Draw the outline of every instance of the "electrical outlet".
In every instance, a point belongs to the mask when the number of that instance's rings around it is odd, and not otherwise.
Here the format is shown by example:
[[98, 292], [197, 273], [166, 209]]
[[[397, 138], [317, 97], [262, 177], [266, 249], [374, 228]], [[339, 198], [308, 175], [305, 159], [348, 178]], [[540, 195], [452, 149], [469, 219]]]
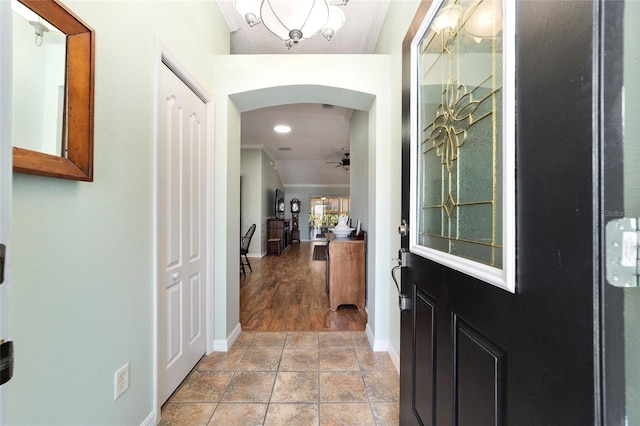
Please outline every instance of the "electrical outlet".
[[114, 400], [120, 397], [124, 392], [128, 390], [129, 386], [130, 363], [126, 363], [126, 364], [116, 371], [114, 377]]

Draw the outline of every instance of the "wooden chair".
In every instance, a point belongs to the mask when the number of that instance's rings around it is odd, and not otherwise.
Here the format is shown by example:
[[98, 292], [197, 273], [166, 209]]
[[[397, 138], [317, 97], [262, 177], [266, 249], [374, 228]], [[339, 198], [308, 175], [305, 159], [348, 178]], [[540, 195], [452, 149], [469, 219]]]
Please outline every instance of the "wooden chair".
[[269, 240], [268, 238], [267, 253], [268, 255], [272, 254], [276, 254], [279, 256], [281, 253], [282, 248], [281, 247], [281, 239], [279, 238], [270, 238]]
[[[247, 256], [251, 240], [256, 228], [256, 224], [252, 224], [249, 228], [246, 233], [241, 239], [240, 244], [240, 265], [242, 270], [243, 276], [247, 277], [246, 276], [245, 265], [249, 267], [249, 268], [252, 273], [252, 269], [249, 260]], [[245, 256], [246, 263], [243, 262], [242, 256]]]

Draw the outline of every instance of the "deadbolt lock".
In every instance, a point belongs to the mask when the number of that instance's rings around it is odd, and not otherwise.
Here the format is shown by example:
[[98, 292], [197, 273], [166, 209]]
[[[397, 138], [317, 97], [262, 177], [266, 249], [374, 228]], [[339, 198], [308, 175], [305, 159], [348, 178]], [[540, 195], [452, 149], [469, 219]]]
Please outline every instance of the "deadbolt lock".
[[408, 236], [409, 230], [408, 225], [405, 219], [402, 219], [401, 224], [398, 228], [398, 231], [401, 236], [404, 237]]

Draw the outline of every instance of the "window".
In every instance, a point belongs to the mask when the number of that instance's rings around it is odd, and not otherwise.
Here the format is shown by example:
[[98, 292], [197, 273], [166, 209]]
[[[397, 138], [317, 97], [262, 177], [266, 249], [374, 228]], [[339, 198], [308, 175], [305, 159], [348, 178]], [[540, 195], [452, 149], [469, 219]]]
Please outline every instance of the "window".
[[412, 89], [412, 162], [411, 221], [416, 229], [411, 235], [411, 251], [508, 290], [514, 291], [514, 176], [513, 49], [513, 16], [503, 13], [514, 9], [501, 0], [440, 0], [433, 3], [412, 46], [412, 69], [414, 85]]
[[331, 227], [337, 224], [338, 216], [342, 214], [350, 215], [350, 198], [347, 196], [318, 196], [309, 198], [309, 217], [310, 239], [322, 238], [328, 227]]

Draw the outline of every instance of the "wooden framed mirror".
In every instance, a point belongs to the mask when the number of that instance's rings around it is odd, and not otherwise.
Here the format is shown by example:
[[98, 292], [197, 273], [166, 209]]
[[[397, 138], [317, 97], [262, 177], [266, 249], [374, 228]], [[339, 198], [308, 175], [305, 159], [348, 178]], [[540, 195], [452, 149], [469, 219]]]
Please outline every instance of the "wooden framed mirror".
[[[19, 147], [13, 144], [13, 172], [83, 181], [93, 181], [93, 127], [94, 105], [94, 44], [95, 38], [94, 31], [83, 22], [62, 4], [55, 0], [16, 0], [66, 35], [66, 59], [64, 67], [64, 85], [61, 91], [61, 138], [60, 151], [57, 155]], [[21, 95], [14, 92], [14, 99]]]

